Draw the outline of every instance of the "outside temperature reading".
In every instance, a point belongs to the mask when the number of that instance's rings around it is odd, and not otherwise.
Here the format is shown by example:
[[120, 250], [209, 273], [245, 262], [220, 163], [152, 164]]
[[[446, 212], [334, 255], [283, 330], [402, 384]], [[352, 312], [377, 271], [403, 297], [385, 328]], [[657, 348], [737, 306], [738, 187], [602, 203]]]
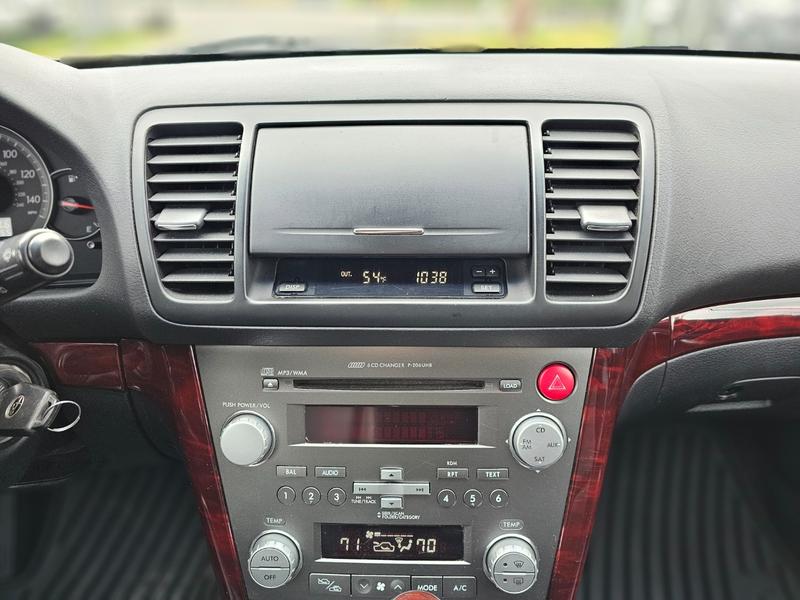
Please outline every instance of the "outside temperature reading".
[[[417, 270], [415, 274], [415, 283], [418, 285], [446, 285], [448, 282], [448, 270]], [[363, 270], [361, 273], [361, 281], [363, 285], [383, 284], [394, 283], [388, 272], [377, 270]], [[348, 270], [340, 270], [340, 278], [346, 280], [352, 276], [352, 271]]]
[[342, 524], [322, 524], [322, 557], [357, 560], [375, 560], [373, 559], [422, 561], [429, 560], [461, 560], [463, 556], [463, 529], [459, 526], [369, 526]]

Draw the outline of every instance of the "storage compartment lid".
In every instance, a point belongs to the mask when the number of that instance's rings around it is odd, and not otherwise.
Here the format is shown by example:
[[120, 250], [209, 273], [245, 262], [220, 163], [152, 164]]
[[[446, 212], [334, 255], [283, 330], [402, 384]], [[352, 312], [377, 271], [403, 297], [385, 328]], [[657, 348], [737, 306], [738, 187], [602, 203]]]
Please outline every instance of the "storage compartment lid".
[[439, 255], [516, 256], [530, 253], [530, 198], [531, 180], [527, 128], [522, 125], [477, 124], [473, 125], [402, 125], [267, 127], [258, 132], [253, 168], [250, 216], [250, 252], [256, 255]]

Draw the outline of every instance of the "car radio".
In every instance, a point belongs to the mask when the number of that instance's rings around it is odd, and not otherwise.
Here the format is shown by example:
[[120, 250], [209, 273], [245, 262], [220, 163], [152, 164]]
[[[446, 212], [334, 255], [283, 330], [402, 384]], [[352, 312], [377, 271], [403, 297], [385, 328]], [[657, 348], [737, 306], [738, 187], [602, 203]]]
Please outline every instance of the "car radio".
[[531, 598], [545, 599], [563, 516], [592, 350], [588, 349], [394, 348], [197, 347], [198, 362], [226, 500], [241, 565], [250, 598], [392, 598], [408, 590], [428, 591], [438, 598], [500, 598], [524, 592]]

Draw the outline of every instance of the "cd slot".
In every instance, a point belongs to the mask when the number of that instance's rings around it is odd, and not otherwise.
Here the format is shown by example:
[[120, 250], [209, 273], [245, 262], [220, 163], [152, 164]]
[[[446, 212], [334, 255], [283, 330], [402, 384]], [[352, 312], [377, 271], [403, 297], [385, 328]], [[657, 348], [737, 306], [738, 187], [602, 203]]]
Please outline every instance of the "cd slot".
[[293, 385], [294, 389], [309, 390], [336, 390], [359, 391], [452, 391], [481, 390], [486, 387], [486, 382], [482, 380], [458, 379], [416, 379], [394, 378], [320, 378], [318, 379], [293, 379]]

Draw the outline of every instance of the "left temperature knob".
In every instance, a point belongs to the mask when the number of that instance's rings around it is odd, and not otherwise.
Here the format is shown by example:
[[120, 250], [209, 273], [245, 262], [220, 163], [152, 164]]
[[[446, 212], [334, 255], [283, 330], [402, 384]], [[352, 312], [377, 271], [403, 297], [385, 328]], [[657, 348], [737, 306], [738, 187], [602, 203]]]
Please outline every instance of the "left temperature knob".
[[231, 418], [222, 429], [220, 437], [220, 446], [223, 454], [228, 461], [236, 465], [245, 466], [255, 465], [265, 459], [273, 450], [275, 437], [273, 430], [269, 422], [261, 416], [254, 413], [240, 413]]
[[286, 533], [278, 531], [268, 531], [259, 536], [252, 544], [250, 556], [248, 562], [249, 572], [254, 581], [260, 586], [271, 589], [282, 587], [291, 581], [301, 568], [302, 564], [302, 555], [297, 541]]

